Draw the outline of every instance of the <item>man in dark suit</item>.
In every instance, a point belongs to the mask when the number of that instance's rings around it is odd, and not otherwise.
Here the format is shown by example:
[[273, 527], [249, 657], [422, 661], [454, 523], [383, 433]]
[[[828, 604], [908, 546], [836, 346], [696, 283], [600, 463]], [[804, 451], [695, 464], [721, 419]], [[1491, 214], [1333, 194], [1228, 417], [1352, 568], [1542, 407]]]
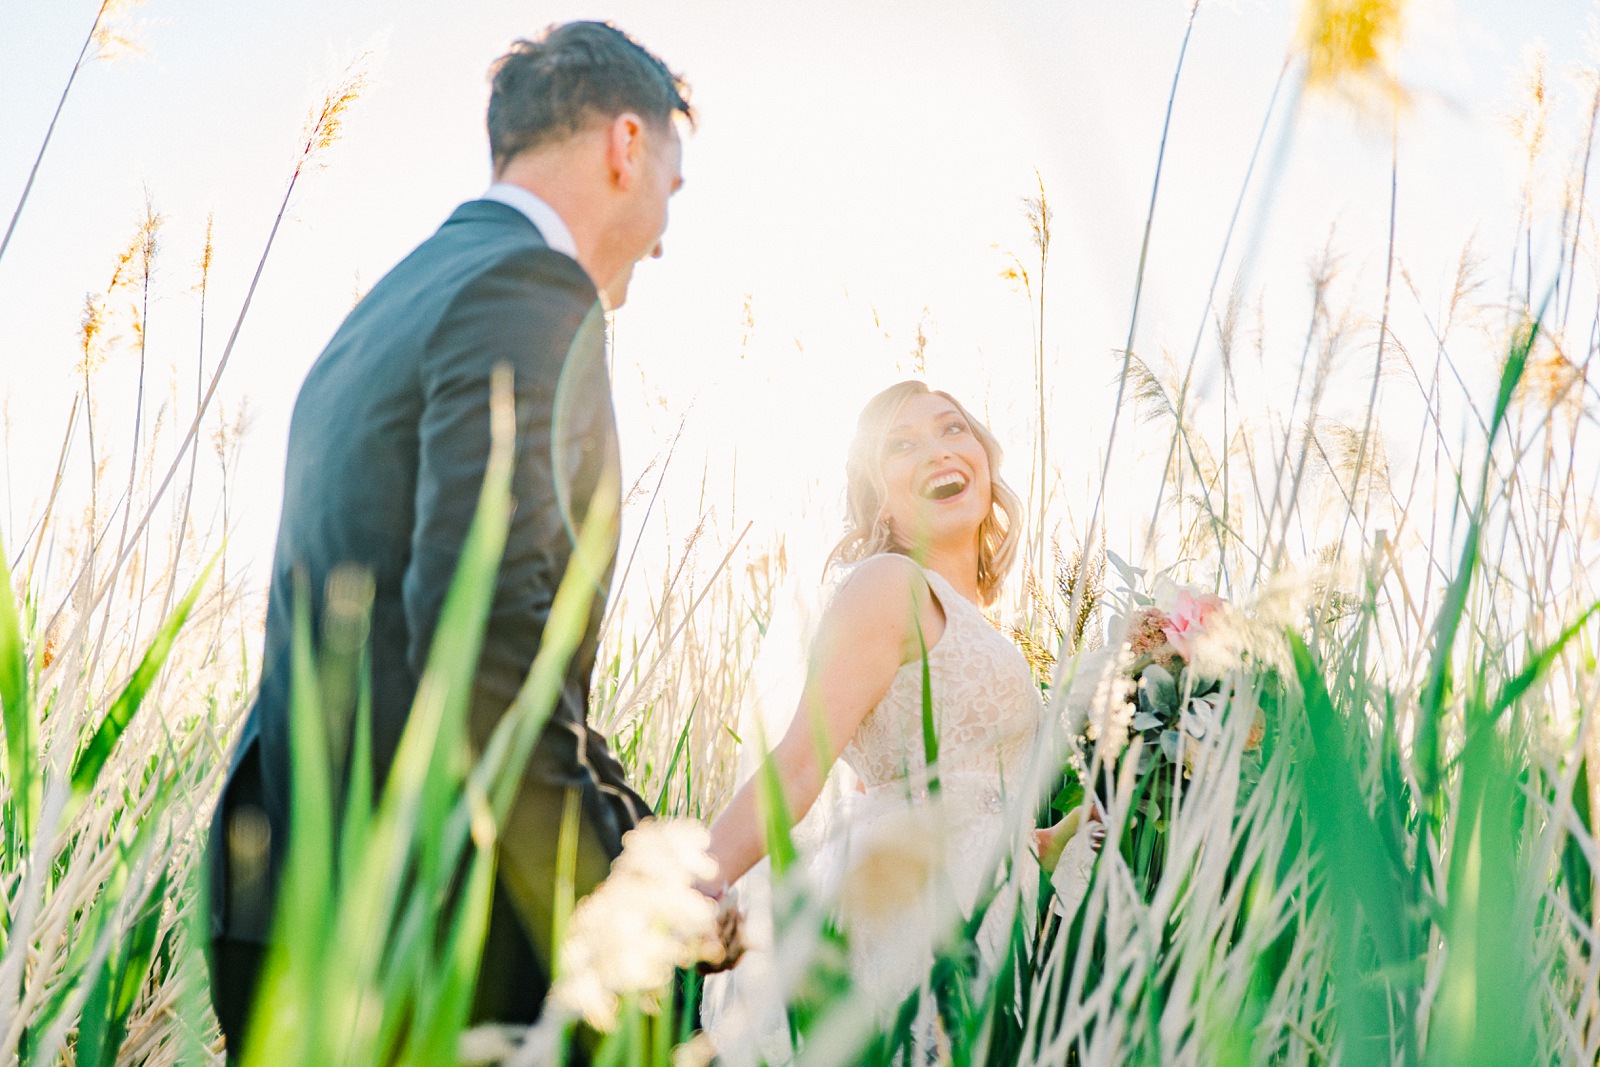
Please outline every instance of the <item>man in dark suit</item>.
[[[514, 511], [471, 699], [470, 738], [480, 750], [523, 684], [574, 546], [574, 534], [597, 487], [617, 494], [615, 429], [603, 348], [602, 308], [621, 306], [635, 262], [660, 253], [669, 197], [681, 185], [678, 122], [693, 120], [684, 85], [660, 60], [608, 24], [572, 22], [515, 45], [493, 68], [488, 120], [495, 181], [483, 198], [464, 204], [357, 304], [310, 371], [295, 406], [289, 438], [284, 504], [272, 575], [261, 682], [213, 826], [213, 997], [231, 1048], [238, 1050], [268, 936], [289, 829], [289, 654], [297, 575], [307, 595], [316, 638], [348, 587], [352, 563], [370, 579], [370, 644], [374, 775], [380, 787], [398, 745], [481, 487], [490, 441], [490, 380], [500, 365], [513, 370], [517, 418]], [[570, 790], [581, 799], [577, 883], [580, 895], [603, 878], [624, 832], [649, 812], [601, 738], [585, 722], [607, 573], [598, 584], [587, 629], [500, 837], [497, 896], [476, 1013], [481, 1018], [528, 1022], [537, 1015], [548, 984], [552, 896], [562, 809]]]

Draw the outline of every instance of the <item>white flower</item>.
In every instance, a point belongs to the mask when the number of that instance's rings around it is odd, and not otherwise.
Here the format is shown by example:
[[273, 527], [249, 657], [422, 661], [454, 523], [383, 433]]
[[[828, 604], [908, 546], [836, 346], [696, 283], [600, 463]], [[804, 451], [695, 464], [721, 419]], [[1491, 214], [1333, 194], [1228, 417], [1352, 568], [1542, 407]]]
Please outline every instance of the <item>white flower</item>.
[[692, 820], [649, 819], [623, 836], [623, 851], [613, 864], [612, 877], [640, 875], [652, 880], [691, 883], [697, 879], [712, 877], [716, 872], [716, 864], [707, 853], [710, 843], [710, 832], [700, 823]]
[[1128, 726], [1133, 712], [1129, 699], [1133, 692], [1133, 682], [1127, 677], [1121, 648], [1103, 647], [1079, 653], [1063, 664], [1061, 675], [1067, 680], [1060, 699], [1070, 734], [1084, 733], [1092, 740], [1104, 738], [1107, 759], [1115, 759], [1127, 739]]
[[471, 1028], [462, 1032], [457, 1044], [457, 1058], [462, 1067], [479, 1067], [502, 1063], [512, 1058], [526, 1036], [528, 1027], [486, 1023]]
[[715, 1059], [717, 1050], [710, 1037], [703, 1032], [698, 1032], [689, 1041], [674, 1048], [671, 1055], [672, 1067], [708, 1067]]
[[636, 995], [644, 999], [647, 1011], [672, 980], [674, 969], [720, 958], [722, 947], [716, 928], [716, 904], [692, 887], [695, 879], [714, 875], [716, 866], [705, 853], [710, 837], [699, 823], [651, 819], [623, 836], [623, 852], [614, 863], [609, 877], [575, 907], [558, 953], [557, 977], [551, 991], [551, 1002], [602, 1032], [614, 1028], [621, 996]]

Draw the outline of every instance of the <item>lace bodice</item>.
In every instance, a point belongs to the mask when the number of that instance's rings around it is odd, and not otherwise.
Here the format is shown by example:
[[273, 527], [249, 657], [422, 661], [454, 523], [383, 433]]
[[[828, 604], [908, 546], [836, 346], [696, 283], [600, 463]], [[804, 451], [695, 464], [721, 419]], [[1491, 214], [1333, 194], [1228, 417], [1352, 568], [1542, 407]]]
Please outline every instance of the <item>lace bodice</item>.
[[[990, 783], [995, 799], [1019, 783], [1043, 713], [1041, 697], [1028, 666], [1018, 649], [988, 622], [978, 609], [935, 571], [922, 570], [945, 615], [945, 630], [927, 653], [933, 715], [939, 741], [938, 772], [942, 780], [973, 774]], [[927, 779], [923, 727], [922, 662], [920, 656], [901, 666], [881, 701], [868, 713], [841, 755], [870, 792], [903, 783], [903, 787], [916, 792]]]

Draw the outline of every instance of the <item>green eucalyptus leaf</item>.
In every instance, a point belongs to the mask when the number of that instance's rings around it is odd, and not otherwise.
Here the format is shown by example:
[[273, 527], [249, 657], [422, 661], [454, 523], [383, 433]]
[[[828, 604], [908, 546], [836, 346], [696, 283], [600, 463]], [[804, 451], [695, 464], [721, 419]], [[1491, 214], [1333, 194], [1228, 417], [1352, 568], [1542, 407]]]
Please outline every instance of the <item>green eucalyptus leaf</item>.
[[1171, 674], [1159, 665], [1151, 664], [1140, 676], [1137, 687], [1139, 706], [1142, 711], [1169, 719], [1179, 703], [1179, 692], [1176, 682]]
[[1168, 761], [1175, 763], [1178, 759], [1179, 738], [1178, 731], [1168, 728], [1161, 733], [1159, 741], [1161, 751]]

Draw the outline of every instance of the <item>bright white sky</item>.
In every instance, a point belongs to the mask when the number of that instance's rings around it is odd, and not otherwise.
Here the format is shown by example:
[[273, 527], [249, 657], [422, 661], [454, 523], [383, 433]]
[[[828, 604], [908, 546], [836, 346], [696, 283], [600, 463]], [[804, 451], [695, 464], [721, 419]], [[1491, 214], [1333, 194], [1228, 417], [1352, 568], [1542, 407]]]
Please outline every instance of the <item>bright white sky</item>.
[[[196, 267], [208, 212], [216, 213], [217, 256], [206, 334], [207, 361], [218, 357], [275, 214], [308, 108], [352, 56], [371, 50], [372, 84], [322, 171], [304, 177], [240, 337], [222, 394], [229, 412], [247, 401], [254, 418], [235, 477], [236, 559], [264, 575], [277, 515], [285, 427], [298, 383], [353, 299], [488, 181], [484, 69], [512, 38], [571, 17], [609, 17], [688, 76], [703, 123], [687, 147], [663, 260], [643, 266], [616, 324], [615, 374], [626, 463], [637, 474], [688, 419], [668, 489], [671, 540], [686, 535], [699, 506], [702, 467], [722, 530], [754, 519], [756, 544], [785, 534], [796, 552], [830, 539], [838, 523], [844, 445], [862, 401], [909, 372], [919, 325], [927, 336], [927, 379], [969, 400], [1012, 446], [1011, 481], [1026, 484], [1033, 334], [1026, 298], [999, 277], [1008, 251], [1032, 259], [1022, 202], [1041, 177], [1056, 214], [1046, 324], [1053, 457], [1072, 519], [1085, 520], [1111, 415], [1116, 350], [1123, 344], [1162, 117], [1188, 9], [1177, 0], [857, 0], [552, 3], [282, 0], [271, 5], [155, 0], [132, 13], [144, 54], [87, 66], [75, 87], [0, 275], [0, 390], [10, 419], [0, 529], [15, 542], [44, 499], [74, 388], [75, 337], [85, 292], [103, 287], [149, 196], [168, 219], [148, 334], [157, 400], [175, 375], [188, 404], [197, 342]], [[1430, 312], [1447, 296], [1462, 245], [1476, 233], [1493, 284], [1503, 286], [1524, 171], [1504, 116], [1518, 97], [1526, 48], [1547, 47], [1557, 102], [1547, 183], [1558, 183], [1585, 128], [1570, 70], [1584, 57], [1593, 8], [1577, 0], [1438, 0], [1416, 5], [1401, 74], [1414, 99], [1401, 131], [1399, 247]], [[1202, 5], [1174, 113], [1137, 349], [1188, 354], [1232, 204], [1296, 21], [1298, 4], [1239, 1]], [[1337, 224], [1346, 301], [1373, 318], [1380, 304], [1389, 189], [1388, 129], [1335, 104], [1308, 101], [1278, 171], [1270, 216], [1246, 208], [1260, 239], [1250, 287], [1267, 291], [1267, 361], [1293, 372], [1308, 310], [1304, 266]], [[0, 0], [0, 208], [8, 218], [96, 5], [95, 0]], [[97, 383], [104, 440], [128, 423], [135, 360], [124, 347]], [[1110, 495], [1108, 543], [1131, 544], [1150, 510], [1132, 489]], [[1130, 427], [1119, 444], [1119, 485], [1139, 487], [1139, 435]], [[1356, 349], [1349, 406], [1365, 404], [1364, 349]], [[1554, 223], [1533, 250], [1540, 271], [1554, 269]], [[1216, 387], [1215, 352], [1202, 359], [1202, 388]]]

